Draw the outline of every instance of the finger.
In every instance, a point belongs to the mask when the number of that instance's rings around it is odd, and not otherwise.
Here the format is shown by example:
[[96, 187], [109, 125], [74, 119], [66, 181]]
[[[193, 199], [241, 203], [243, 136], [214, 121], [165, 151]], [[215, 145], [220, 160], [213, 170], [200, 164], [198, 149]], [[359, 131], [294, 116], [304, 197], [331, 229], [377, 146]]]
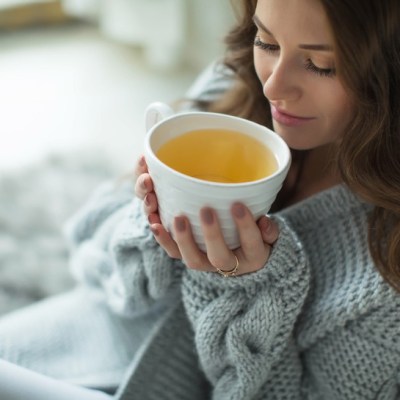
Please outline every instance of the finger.
[[245, 258], [254, 269], [258, 269], [264, 265], [268, 258], [269, 252], [269, 248], [265, 244], [259, 229], [250, 212], [242, 203], [234, 203], [231, 209], [232, 215], [238, 230], [241, 247], [241, 250]]
[[158, 213], [152, 213], [148, 215], [148, 219], [149, 225], [158, 224], [162, 224], [160, 217]]
[[223, 270], [230, 270], [236, 265], [236, 260], [231, 250], [226, 245], [221, 229], [216, 212], [211, 208], [205, 207], [200, 210], [200, 216], [201, 226], [206, 246], [208, 259], [213, 267]]
[[154, 190], [152, 181], [150, 175], [147, 173], [142, 173], [137, 179], [135, 185], [135, 193], [137, 197], [143, 200], [147, 193], [151, 192]]
[[261, 232], [262, 238], [264, 242], [270, 245], [272, 245], [275, 243], [279, 236], [279, 228], [277, 223], [266, 216], [262, 216], [258, 221], [258, 225]]
[[178, 259], [182, 259], [182, 256], [176, 243], [171, 236], [162, 225], [158, 223], [155, 223], [149, 226], [153, 234], [155, 239], [159, 244], [166, 252], [170, 258]]
[[179, 216], [174, 218], [174, 237], [179, 249], [181, 255], [184, 262], [188, 268], [197, 270], [208, 271], [216, 271], [210, 264], [205, 253], [202, 252], [198, 247], [193, 237], [189, 221], [186, 216]]
[[144, 198], [144, 210], [146, 215], [149, 215], [155, 213], [158, 209], [158, 205], [157, 198], [154, 192], [149, 192], [151, 193], [147, 193]]
[[139, 177], [141, 174], [149, 172], [148, 171], [148, 170], [144, 155], [142, 155], [138, 158], [137, 163], [136, 163], [134, 172], [136, 177]]

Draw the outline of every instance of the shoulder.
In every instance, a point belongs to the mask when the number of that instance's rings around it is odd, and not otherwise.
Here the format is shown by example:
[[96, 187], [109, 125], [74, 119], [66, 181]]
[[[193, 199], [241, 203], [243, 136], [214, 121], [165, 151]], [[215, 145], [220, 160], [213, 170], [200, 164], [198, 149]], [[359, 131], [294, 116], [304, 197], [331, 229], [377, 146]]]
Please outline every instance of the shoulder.
[[64, 227], [64, 234], [69, 239], [70, 243], [74, 246], [90, 237], [111, 217], [118, 211], [131, 202], [134, 197], [133, 182], [126, 178], [125, 180], [105, 182], [94, 191], [87, 201], [66, 223]]
[[185, 97], [188, 101], [188, 104], [181, 108], [180, 111], [187, 111], [196, 107], [196, 103], [201, 102], [211, 102], [217, 99], [232, 87], [236, 78], [234, 71], [233, 71], [223, 64], [222, 60], [215, 60], [204, 69], [186, 92]]

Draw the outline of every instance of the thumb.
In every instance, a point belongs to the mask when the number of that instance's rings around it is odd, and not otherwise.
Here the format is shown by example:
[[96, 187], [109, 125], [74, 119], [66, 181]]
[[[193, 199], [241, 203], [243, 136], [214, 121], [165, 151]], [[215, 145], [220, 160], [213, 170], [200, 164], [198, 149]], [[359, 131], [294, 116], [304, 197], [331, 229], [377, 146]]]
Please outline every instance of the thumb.
[[277, 223], [268, 217], [266, 216], [262, 216], [258, 221], [258, 223], [257, 223], [261, 233], [263, 241], [268, 244], [273, 245], [275, 243], [279, 236], [279, 228]]

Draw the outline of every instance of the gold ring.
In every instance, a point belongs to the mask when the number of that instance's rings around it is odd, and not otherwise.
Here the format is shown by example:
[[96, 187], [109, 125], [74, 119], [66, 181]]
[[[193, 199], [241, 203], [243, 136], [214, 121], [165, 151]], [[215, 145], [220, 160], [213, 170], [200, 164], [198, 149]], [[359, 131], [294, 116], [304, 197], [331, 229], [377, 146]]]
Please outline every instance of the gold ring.
[[226, 278], [226, 277], [230, 277], [236, 275], [236, 273], [238, 270], [239, 265], [239, 261], [236, 255], [234, 255], [236, 261], [236, 265], [230, 270], [226, 271], [216, 267], [215, 268], [218, 273]]

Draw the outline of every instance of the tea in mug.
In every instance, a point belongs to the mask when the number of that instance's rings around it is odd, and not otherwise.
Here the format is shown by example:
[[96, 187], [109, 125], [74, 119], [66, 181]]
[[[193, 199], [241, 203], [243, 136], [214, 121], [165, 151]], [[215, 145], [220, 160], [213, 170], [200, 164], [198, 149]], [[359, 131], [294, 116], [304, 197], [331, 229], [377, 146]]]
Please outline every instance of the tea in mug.
[[221, 129], [204, 129], [190, 131], [172, 139], [160, 147], [156, 154], [161, 161], [173, 169], [184, 174], [203, 180], [225, 183], [240, 183], [258, 180], [273, 174], [278, 168], [277, 160], [271, 150], [258, 140], [239, 132]]

